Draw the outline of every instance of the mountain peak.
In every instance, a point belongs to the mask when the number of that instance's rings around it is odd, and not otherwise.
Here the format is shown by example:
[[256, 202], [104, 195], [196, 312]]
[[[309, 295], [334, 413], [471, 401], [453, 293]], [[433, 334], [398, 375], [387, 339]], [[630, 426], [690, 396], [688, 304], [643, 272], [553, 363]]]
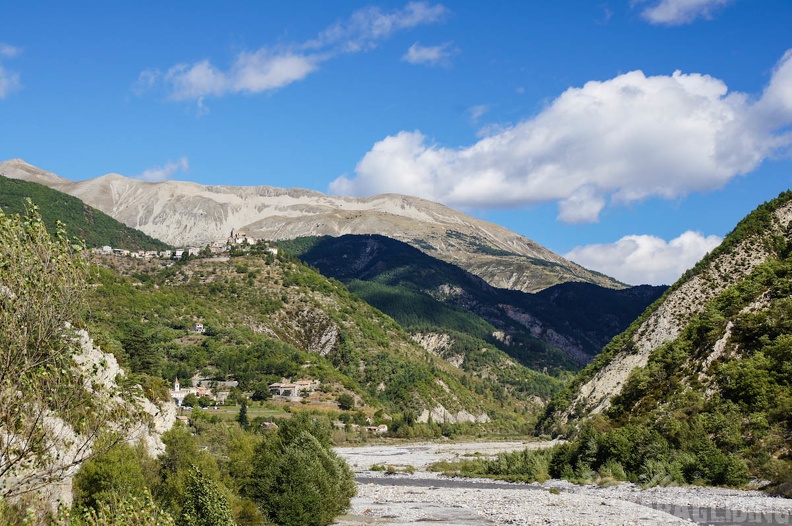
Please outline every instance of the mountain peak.
[[45, 171], [34, 166], [19, 158], [13, 158], [0, 163], [0, 175], [12, 178], [25, 180], [42, 184], [49, 186], [53, 186], [70, 182], [69, 180], [62, 178], [51, 172]]

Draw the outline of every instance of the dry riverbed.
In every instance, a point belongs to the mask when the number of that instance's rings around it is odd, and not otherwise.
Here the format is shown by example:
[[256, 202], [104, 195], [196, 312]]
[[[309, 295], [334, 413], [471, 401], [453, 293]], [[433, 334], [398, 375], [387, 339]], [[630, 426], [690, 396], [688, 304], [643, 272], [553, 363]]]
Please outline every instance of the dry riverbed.
[[[425, 471], [429, 465], [440, 460], [456, 460], [478, 456], [491, 456], [500, 452], [548, 446], [546, 442], [515, 442], [430, 443], [336, 448], [337, 452], [346, 459], [355, 472], [358, 480], [358, 495], [353, 499], [351, 511], [334, 524], [346, 526], [369, 524], [400, 525], [487, 525], [498, 524], [525, 525], [544, 524], [577, 525], [734, 524], [792, 524], [792, 500], [771, 497], [761, 492], [692, 487], [660, 487], [643, 490], [632, 484], [620, 484], [608, 487], [592, 485], [576, 485], [554, 479], [543, 484], [511, 484], [481, 479], [450, 478]], [[387, 474], [369, 469], [373, 466], [392, 466], [399, 471], [410, 470], [414, 473]]]

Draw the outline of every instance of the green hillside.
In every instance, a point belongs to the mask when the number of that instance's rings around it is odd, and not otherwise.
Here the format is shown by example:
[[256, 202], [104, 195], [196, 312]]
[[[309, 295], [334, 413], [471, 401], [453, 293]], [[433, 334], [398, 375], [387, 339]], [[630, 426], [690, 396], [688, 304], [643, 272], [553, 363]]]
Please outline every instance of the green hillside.
[[[724, 241], [722, 245], [686, 274], [626, 332], [618, 337], [548, 407], [540, 425], [547, 431], [569, 435], [572, 439], [549, 452], [501, 457], [498, 463], [474, 466], [473, 471], [532, 480], [550, 476], [582, 481], [630, 480], [644, 484], [703, 484], [741, 486], [752, 480], [765, 481], [769, 490], [792, 496], [792, 364], [792, 231], [789, 226], [792, 192], [787, 192], [748, 215]], [[570, 402], [584, 383], [607, 374], [607, 364], [639, 351], [632, 342], [652, 314], [680, 299], [673, 293], [685, 287], [685, 301], [708, 290], [720, 291], [698, 307], [678, 335], [653, 349], [644, 367], [636, 367], [602, 414], [586, 414], [581, 404], [569, 414]]]
[[[351, 293], [339, 282], [325, 277], [288, 256], [250, 255], [241, 257], [196, 259], [175, 264], [109, 256], [100, 258], [95, 283], [90, 292], [89, 331], [105, 351], [112, 351], [129, 370], [148, 379], [152, 390], [161, 392], [175, 378], [188, 379], [197, 374], [215, 380], [237, 380], [241, 391], [267, 398], [268, 385], [283, 378], [319, 380], [324, 387], [322, 399], [334, 406], [340, 394], [351, 393], [372, 413], [378, 410], [403, 416], [412, 423], [422, 412], [441, 406], [454, 415], [463, 410], [473, 415], [484, 415], [509, 428], [528, 420], [514, 415], [532, 409], [534, 397], [548, 398], [560, 384], [550, 377], [518, 366], [503, 383], [494, 376], [475, 376], [428, 352], [415, 343], [399, 324]], [[492, 351], [478, 350], [469, 359], [497, 363]], [[189, 331], [195, 322], [203, 323], [206, 333], [199, 334]]]
[[106, 246], [131, 250], [162, 250], [170, 248], [168, 245], [145, 234], [122, 224], [102, 212], [87, 205], [78, 199], [40, 184], [4, 177], [0, 173], [0, 209], [7, 214], [24, 214], [26, 210], [26, 200], [29, 199], [37, 206], [49, 232], [54, 232], [57, 220], [63, 222], [70, 236], [83, 240], [88, 248]]
[[663, 292], [664, 287], [645, 286], [616, 290], [583, 283], [567, 283], [555, 286], [536, 294], [494, 288], [479, 278], [454, 265], [436, 259], [404, 243], [381, 236], [347, 236], [338, 237], [304, 238], [279, 244], [328, 276], [341, 280], [354, 292], [395, 319], [412, 333], [438, 332], [458, 335], [463, 332], [467, 338], [453, 337], [456, 343], [476, 341], [478, 345], [501, 350], [525, 366], [563, 376], [565, 372], [575, 371], [592, 359], [612, 337], [625, 329], [634, 318]]

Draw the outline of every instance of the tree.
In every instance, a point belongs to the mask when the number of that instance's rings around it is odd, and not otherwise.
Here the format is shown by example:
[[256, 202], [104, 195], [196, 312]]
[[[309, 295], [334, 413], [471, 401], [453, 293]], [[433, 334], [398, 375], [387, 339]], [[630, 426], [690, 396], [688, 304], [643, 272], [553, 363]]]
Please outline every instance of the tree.
[[110, 449], [83, 463], [73, 482], [75, 507], [87, 507], [99, 511], [99, 502], [112, 503], [116, 499], [122, 499], [133, 497], [143, 500], [146, 495], [146, 480], [143, 469], [143, 464], [146, 459], [146, 451], [136, 450], [125, 442], [118, 442]]
[[239, 412], [237, 417], [237, 421], [241, 427], [245, 429], [249, 427], [249, 422], [247, 414], [247, 399], [243, 397], [240, 407]]
[[159, 457], [160, 466], [159, 473], [159, 480], [152, 489], [157, 501], [174, 517], [180, 516], [188, 498], [188, 482], [192, 471], [197, 468], [204, 478], [208, 478], [216, 482], [220, 481], [220, 472], [215, 458], [207, 451], [200, 447], [197, 439], [189, 428], [177, 421], [172, 429], [165, 433], [162, 438], [166, 446], [166, 452]]
[[188, 476], [186, 491], [186, 498], [178, 524], [182, 526], [235, 526], [230, 509], [227, 497], [220, 491], [216, 483], [207, 477], [197, 468], [193, 468]]
[[304, 428], [295, 435], [296, 426], [282, 426], [275, 435], [266, 439], [257, 447], [251, 476], [245, 490], [269, 519], [283, 526], [324, 526], [330, 524], [334, 518], [348, 508], [355, 491], [354, 475], [346, 462]]
[[188, 393], [184, 398], [182, 402], [182, 407], [188, 407], [195, 408], [199, 406], [199, 398], [193, 393]]
[[339, 408], [346, 411], [350, 410], [355, 407], [355, 402], [354, 397], [347, 393], [342, 393], [344, 394], [339, 395], [337, 401]]
[[175, 522], [170, 515], [156, 504], [149, 491], [146, 488], [143, 499], [131, 496], [113, 498], [110, 502], [100, 501], [96, 509], [91, 508], [80, 512], [68, 514], [65, 509], [60, 513], [57, 524], [75, 526], [176, 526]]
[[63, 478], [73, 467], [86, 459], [92, 442], [110, 417], [110, 413], [119, 409], [86, 389], [90, 373], [76, 366], [73, 357], [82, 347], [71, 323], [79, 323], [83, 309], [89, 264], [80, 254], [81, 246], [72, 244], [60, 223], [53, 237], [49, 235], [35, 206], [28, 201], [27, 216], [0, 215], [0, 498], [17, 496]]

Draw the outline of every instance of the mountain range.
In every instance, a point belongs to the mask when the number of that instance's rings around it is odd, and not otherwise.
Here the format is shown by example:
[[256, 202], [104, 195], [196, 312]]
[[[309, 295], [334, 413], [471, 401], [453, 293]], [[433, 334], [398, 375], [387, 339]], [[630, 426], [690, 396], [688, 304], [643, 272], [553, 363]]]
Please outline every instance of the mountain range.
[[[575, 371], [590, 361], [613, 336], [624, 330], [639, 313], [662, 293], [664, 287], [627, 287], [607, 277], [587, 271], [527, 239], [501, 227], [471, 218], [441, 205], [406, 196], [388, 195], [364, 199], [332, 197], [314, 192], [263, 187], [209, 187], [183, 182], [146, 183], [116, 175], [74, 183], [17, 159], [0, 163], [0, 172], [20, 179], [4, 179], [38, 187], [73, 200], [64, 191], [84, 201], [86, 211], [96, 205], [117, 219], [178, 246], [225, 241], [233, 230], [254, 238], [279, 239], [280, 245], [331, 277], [344, 281], [351, 290], [394, 318], [431, 349], [459, 360], [473, 348], [496, 347], [527, 367], [557, 375]], [[433, 349], [431, 342], [441, 335], [445, 344], [443, 350]], [[291, 238], [319, 232], [333, 235]], [[58, 202], [53, 195], [46, 195], [47, 203]]]
[[[792, 418], [792, 192], [786, 192], [747, 215], [717, 247], [671, 287], [629, 287], [570, 263], [521, 236], [438, 205], [410, 197], [390, 195], [356, 199], [267, 187], [209, 187], [183, 182], [145, 183], [115, 175], [74, 183], [16, 160], [0, 163], [0, 173], [19, 180], [0, 179], [16, 199], [35, 191], [46, 208], [75, 209], [85, 217], [97, 217], [91, 206], [100, 205], [113, 216], [176, 245], [197, 245], [222, 240], [233, 230], [249, 236], [279, 241], [280, 255], [267, 254], [265, 245], [254, 245], [249, 253], [177, 262], [107, 257], [90, 290], [92, 309], [88, 322], [98, 344], [114, 353], [157, 392], [165, 378], [203, 373], [219, 378], [237, 377], [244, 388], [259, 391], [278, 376], [307, 374], [325, 381], [334, 394], [349, 392], [365, 407], [399, 413], [399, 425], [425, 424], [421, 432], [435, 433], [437, 423], [489, 423], [507, 427], [510, 416], [530, 414], [550, 396], [536, 430], [570, 439], [546, 454], [550, 475], [579, 480], [616, 478], [649, 484], [688, 483], [743, 485], [751, 478], [772, 482], [779, 491], [792, 495]], [[212, 329], [201, 337], [189, 335], [189, 326], [198, 319]], [[563, 380], [588, 360], [589, 364], [559, 392]], [[64, 201], [62, 191], [86, 201]]]
[[483, 279], [495, 287], [535, 292], [563, 282], [588, 282], [611, 288], [625, 288], [624, 284], [567, 260], [531, 240], [497, 225], [476, 219], [439, 204], [404, 195], [388, 194], [365, 198], [329, 196], [315, 191], [258, 186], [253, 187], [207, 186], [189, 182], [173, 181], [150, 183], [113, 174], [76, 182], [32, 166], [17, 158], [0, 163], [0, 175], [39, 183], [73, 196], [129, 226], [173, 246], [200, 246], [227, 239], [232, 230], [245, 232], [248, 236], [275, 241], [308, 236], [338, 236], [346, 234], [379, 234], [405, 242], [430, 255], [458, 266]]
[[612, 337], [627, 328], [643, 309], [661, 295], [665, 287], [646, 286], [612, 289], [588, 283], [561, 283], [535, 293], [493, 287], [482, 279], [456, 266], [432, 257], [405, 243], [381, 235], [345, 235], [304, 238], [280, 242], [279, 246], [293, 253], [328, 276], [341, 280], [352, 291], [374, 306], [388, 314], [413, 333], [454, 331], [461, 332], [501, 349], [522, 363], [538, 370], [574, 370], [590, 361]]

